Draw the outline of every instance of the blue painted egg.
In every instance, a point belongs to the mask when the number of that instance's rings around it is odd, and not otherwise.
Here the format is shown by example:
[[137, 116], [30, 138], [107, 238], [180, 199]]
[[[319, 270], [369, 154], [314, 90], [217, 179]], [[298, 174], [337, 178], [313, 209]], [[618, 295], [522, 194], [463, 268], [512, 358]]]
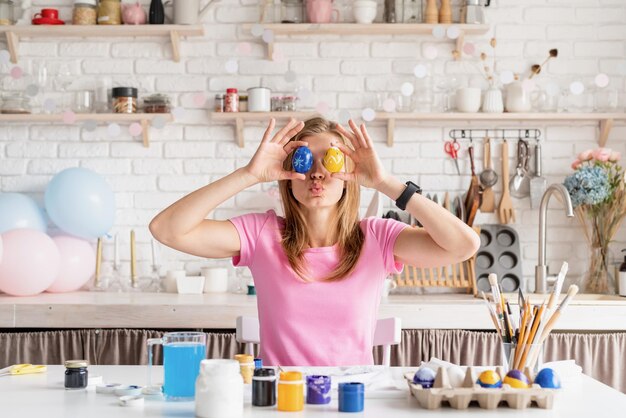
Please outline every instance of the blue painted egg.
[[478, 378], [477, 382], [481, 387], [486, 388], [498, 388], [502, 387], [502, 381], [500, 375], [496, 372], [492, 370], [486, 370], [481, 373]]
[[413, 383], [421, 385], [425, 389], [431, 388], [434, 383], [436, 375], [435, 371], [427, 367], [421, 367], [415, 374], [413, 378]]
[[307, 172], [311, 169], [313, 162], [313, 157], [312, 153], [308, 147], [303, 146], [298, 148], [297, 148], [293, 155], [292, 160], [292, 165], [295, 171], [303, 174]]
[[561, 384], [560, 380], [558, 376], [553, 369], [549, 368], [545, 368], [540, 370], [536, 377], [534, 382], [543, 388], [559, 389], [561, 388]]
[[508, 384], [511, 388], [524, 389], [529, 388], [530, 384], [528, 379], [525, 374], [518, 370], [510, 370], [506, 375], [502, 383]]

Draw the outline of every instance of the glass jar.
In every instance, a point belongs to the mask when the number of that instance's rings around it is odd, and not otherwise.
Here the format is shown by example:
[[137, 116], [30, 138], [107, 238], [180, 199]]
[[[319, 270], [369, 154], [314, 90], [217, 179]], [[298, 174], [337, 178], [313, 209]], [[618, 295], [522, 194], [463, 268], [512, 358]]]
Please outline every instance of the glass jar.
[[246, 95], [240, 95], [239, 98], [239, 112], [247, 112], [248, 110], [248, 96]]
[[290, 95], [286, 96], [283, 96], [282, 101], [282, 106], [284, 111], [295, 111], [297, 110], [297, 106], [296, 101], [297, 103], [297, 97], [295, 96]]
[[97, 24], [106, 25], [121, 25], [121, 9], [120, 0], [101, 0], [98, 9]]
[[87, 372], [88, 362], [85, 360], [69, 360], [65, 361], [65, 365], [66, 369], [65, 374], [65, 389], [83, 389], [87, 387], [88, 383], [88, 370]]
[[166, 95], [157, 93], [147, 97], [143, 99], [144, 105], [144, 113], [170, 113], [170, 98]]
[[14, 23], [13, 11], [14, 3], [12, 0], [0, 0], [0, 25], [13, 25]]
[[239, 112], [239, 103], [238, 90], [235, 88], [228, 88], [225, 96], [224, 111], [227, 112]]
[[20, 93], [14, 93], [10, 95], [3, 97], [3, 101], [2, 106], [0, 109], [0, 113], [7, 114], [28, 114], [32, 113], [32, 110], [30, 102], [30, 98]]
[[225, 95], [223, 94], [217, 94], [215, 95], [214, 104], [214, 112], [216, 112], [220, 113], [225, 111]]
[[272, 97], [271, 98], [271, 111], [281, 111], [283, 110], [282, 97], [280, 96], [274, 96]]
[[137, 105], [138, 89], [131, 87], [117, 87], [112, 89], [112, 105], [114, 113], [137, 113]]
[[93, 25], [97, 24], [97, 4], [96, 0], [75, 0], [74, 5], [72, 19], [72, 25]]
[[281, 7], [281, 23], [304, 23], [304, 8], [302, 0], [282, 0]]

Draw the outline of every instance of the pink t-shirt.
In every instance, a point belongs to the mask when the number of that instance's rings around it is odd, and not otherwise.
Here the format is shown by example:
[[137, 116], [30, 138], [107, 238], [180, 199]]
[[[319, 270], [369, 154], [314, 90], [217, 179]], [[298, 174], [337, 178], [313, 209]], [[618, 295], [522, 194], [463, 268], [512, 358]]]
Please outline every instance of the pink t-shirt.
[[270, 210], [263, 214], [248, 214], [231, 219], [239, 234], [241, 243], [240, 255], [232, 258], [235, 266], [246, 266], [250, 268], [256, 287], [260, 328], [260, 355], [266, 365], [329, 366], [362, 365], [373, 364], [372, 346], [382, 286], [387, 274], [401, 272], [403, 265], [394, 260], [393, 249], [397, 236], [408, 225], [394, 220], [370, 217], [359, 221], [366, 238], [355, 270], [348, 276], [338, 282], [314, 281], [323, 278], [337, 266], [340, 257], [337, 246], [307, 249], [305, 256], [314, 276], [312, 282], [305, 282], [293, 271], [282, 248], [280, 231], [285, 221]]

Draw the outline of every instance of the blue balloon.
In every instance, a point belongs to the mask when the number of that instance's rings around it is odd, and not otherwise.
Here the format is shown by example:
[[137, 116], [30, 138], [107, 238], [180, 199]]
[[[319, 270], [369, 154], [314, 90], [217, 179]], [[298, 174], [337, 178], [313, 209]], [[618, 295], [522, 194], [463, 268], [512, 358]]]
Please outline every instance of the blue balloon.
[[115, 196], [110, 186], [101, 176], [90, 170], [82, 168], [70, 168], [60, 172], [54, 176], [48, 185], [45, 194], [45, 206], [50, 218], [60, 229], [69, 234], [86, 239], [96, 238], [106, 234], [114, 224], [115, 214]]
[[17, 193], [0, 193], [0, 233], [14, 229], [28, 228], [37, 230], [45, 233], [47, 228], [46, 221], [42, 210], [32, 198], [26, 195]]
[[307, 172], [311, 169], [313, 162], [313, 157], [312, 153], [309, 148], [305, 146], [300, 146], [302, 147], [297, 148], [293, 155], [292, 160], [292, 165], [295, 171], [303, 174]]

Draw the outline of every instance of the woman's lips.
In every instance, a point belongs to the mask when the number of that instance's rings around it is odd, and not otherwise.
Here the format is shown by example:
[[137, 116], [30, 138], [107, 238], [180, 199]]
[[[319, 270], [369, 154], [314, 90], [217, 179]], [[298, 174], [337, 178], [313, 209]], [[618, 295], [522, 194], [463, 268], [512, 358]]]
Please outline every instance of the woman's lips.
[[310, 191], [314, 196], [318, 196], [322, 194], [324, 190], [323, 186], [319, 185], [313, 185], [310, 187]]

